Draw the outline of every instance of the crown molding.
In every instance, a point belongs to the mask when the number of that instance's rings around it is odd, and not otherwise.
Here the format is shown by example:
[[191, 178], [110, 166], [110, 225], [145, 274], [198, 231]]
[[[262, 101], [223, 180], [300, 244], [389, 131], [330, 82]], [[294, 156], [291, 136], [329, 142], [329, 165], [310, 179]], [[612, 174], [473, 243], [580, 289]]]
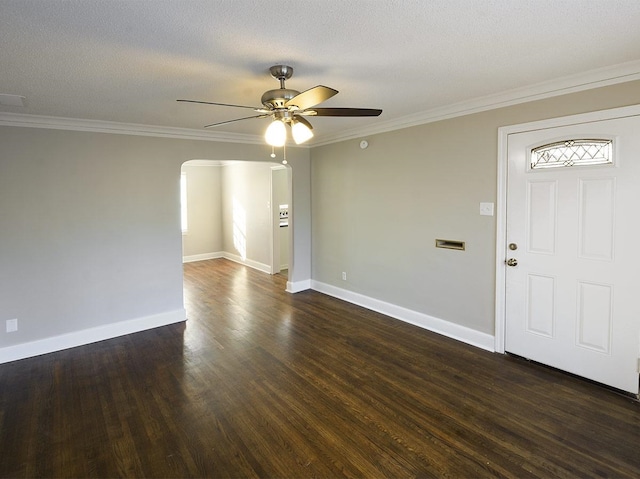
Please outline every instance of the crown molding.
[[[444, 106], [363, 127], [345, 130], [335, 135], [327, 135], [302, 145], [294, 145], [300, 148], [311, 148], [376, 134], [383, 133], [480, 112], [587, 90], [640, 79], [640, 60], [638, 60], [586, 72], [478, 98]], [[215, 131], [117, 122], [0, 112], [0, 126], [11, 126], [145, 136], [264, 145], [264, 140], [262, 136]]]
[[22, 114], [6, 112], [0, 112], [0, 126], [10, 126], [66, 130], [144, 136], [164, 137], [169, 138], [250, 144], [264, 144], [264, 139], [260, 136], [183, 128], [127, 123], [82, 119]]
[[345, 130], [336, 135], [326, 136], [310, 143], [311, 147], [321, 146], [370, 135], [379, 134], [438, 121], [519, 104], [587, 90], [631, 81], [640, 79], [640, 61], [634, 61], [593, 70], [507, 91], [445, 106], [387, 121], [371, 126]]

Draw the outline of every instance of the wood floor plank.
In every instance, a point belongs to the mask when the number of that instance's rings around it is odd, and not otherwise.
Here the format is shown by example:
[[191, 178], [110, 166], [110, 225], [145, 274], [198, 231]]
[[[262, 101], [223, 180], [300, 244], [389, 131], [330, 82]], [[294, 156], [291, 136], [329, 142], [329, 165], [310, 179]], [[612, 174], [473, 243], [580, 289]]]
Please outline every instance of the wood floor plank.
[[185, 304], [189, 321], [60, 352], [0, 365], [0, 477], [283, 477], [300, 478], [504, 477], [511, 478], [640, 477], [640, 404], [632, 398], [584, 380], [513, 357], [489, 353], [313, 291], [286, 294], [284, 275], [271, 276], [222, 259], [185, 264]]

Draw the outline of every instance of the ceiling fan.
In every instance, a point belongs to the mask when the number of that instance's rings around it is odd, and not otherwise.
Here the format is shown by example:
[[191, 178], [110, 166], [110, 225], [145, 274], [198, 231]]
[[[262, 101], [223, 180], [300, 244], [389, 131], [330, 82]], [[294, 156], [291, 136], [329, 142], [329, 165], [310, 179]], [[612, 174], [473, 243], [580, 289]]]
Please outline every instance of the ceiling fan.
[[283, 146], [286, 141], [286, 124], [291, 127], [293, 138], [297, 145], [313, 138], [312, 125], [305, 117], [312, 116], [355, 117], [370, 117], [379, 116], [383, 111], [379, 109], [359, 108], [319, 108], [315, 106], [338, 94], [337, 90], [321, 85], [316, 86], [302, 92], [286, 88], [284, 82], [293, 76], [293, 68], [285, 65], [275, 65], [270, 68], [271, 75], [280, 82], [280, 88], [266, 91], [261, 98], [262, 107], [257, 107], [193, 100], [178, 99], [179, 102], [184, 102], [251, 109], [259, 114], [215, 123], [203, 127], [208, 128], [243, 120], [252, 119], [272, 118], [272, 122], [266, 130], [265, 137], [267, 143], [273, 146]]

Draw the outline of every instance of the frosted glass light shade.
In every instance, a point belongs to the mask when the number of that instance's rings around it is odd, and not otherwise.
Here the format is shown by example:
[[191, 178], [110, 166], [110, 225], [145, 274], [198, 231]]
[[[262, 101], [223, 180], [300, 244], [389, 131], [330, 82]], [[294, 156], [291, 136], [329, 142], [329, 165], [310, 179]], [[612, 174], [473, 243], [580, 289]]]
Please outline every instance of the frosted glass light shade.
[[276, 147], [280, 147], [284, 145], [286, 141], [286, 130], [285, 126], [283, 122], [279, 120], [274, 120], [268, 127], [265, 133], [265, 139], [268, 144]]
[[305, 142], [313, 137], [313, 132], [304, 124], [300, 122], [295, 122], [292, 126], [292, 135], [294, 140], [296, 144], [300, 144]]

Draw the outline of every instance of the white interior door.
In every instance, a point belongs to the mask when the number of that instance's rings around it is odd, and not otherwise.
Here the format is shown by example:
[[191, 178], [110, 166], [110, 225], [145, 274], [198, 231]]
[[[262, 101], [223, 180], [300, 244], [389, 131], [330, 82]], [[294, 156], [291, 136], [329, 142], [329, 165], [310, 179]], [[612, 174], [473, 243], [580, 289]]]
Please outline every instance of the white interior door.
[[[640, 115], [511, 134], [508, 140], [507, 217], [507, 255], [512, 265], [506, 266], [505, 343], [506, 351], [633, 393], [638, 393], [638, 359], [640, 348], [640, 282], [637, 276], [640, 263]], [[586, 139], [612, 139], [613, 164], [584, 166], [577, 165], [538, 169], [531, 167], [531, 149], [540, 145], [579, 138]]]

